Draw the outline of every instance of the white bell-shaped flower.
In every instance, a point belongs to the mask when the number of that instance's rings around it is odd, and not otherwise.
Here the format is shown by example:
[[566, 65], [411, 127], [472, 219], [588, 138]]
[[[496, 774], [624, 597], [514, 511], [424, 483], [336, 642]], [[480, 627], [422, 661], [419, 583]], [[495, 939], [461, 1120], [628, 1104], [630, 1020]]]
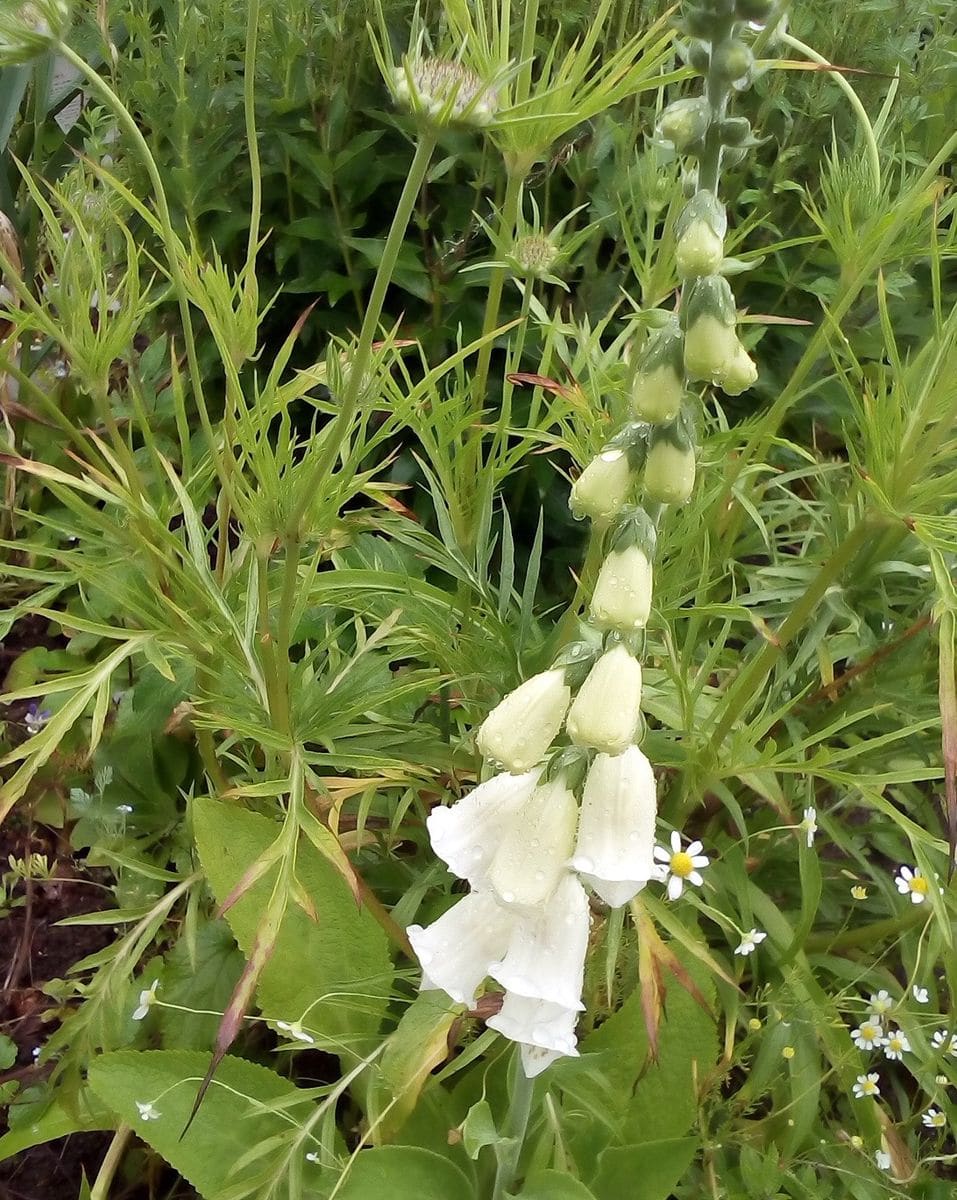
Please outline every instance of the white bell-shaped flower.
[[486, 758], [502, 763], [508, 771], [518, 774], [526, 772], [540, 762], [560, 729], [570, 701], [571, 693], [561, 668], [553, 668], [532, 677], [510, 693], [489, 713], [478, 732], [477, 745]]
[[428, 927], [413, 925], [407, 928], [406, 933], [423, 970], [421, 990], [443, 990], [457, 1003], [473, 1005], [479, 987], [488, 974], [490, 964], [499, 960], [506, 951], [516, 918], [489, 893], [473, 892], [460, 900]]
[[541, 772], [537, 769], [518, 776], [503, 772], [476, 787], [473, 791], [450, 807], [437, 807], [432, 810], [426, 821], [434, 853], [445, 862], [455, 875], [466, 880], [474, 887], [481, 887], [496, 849], [516, 815], [532, 795]]
[[589, 769], [584, 788], [577, 840], [571, 864], [604, 901], [614, 908], [626, 903], [657, 874], [654, 861], [656, 806], [656, 784], [651, 764], [639, 748], [631, 747], [620, 755], [598, 754]]
[[578, 1056], [575, 1030], [579, 1011], [546, 1001], [529, 998], [507, 992], [500, 1012], [486, 1021], [487, 1026], [499, 1032], [511, 1040], [520, 1043], [523, 1067], [527, 1077], [531, 1078], [539, 1074], [556, 1059], [563, 1056]]
[[620, 643], [600, 657], [592, 668], [571, 705], [566, 721], [566, 731], [576, 745], [597, 749], [609, 754], [620, 754], [633, 743], [640, 719], [642, 676], [640, 662]]
[[578, 815], [577, 800], [560, 774], [556, 779], [537, 787], [510, 825], [494, 855], [488, 871], [488, 882], [504, 904], [526, 911], [538, 909], [548, 901], [566, 872], [574, 844]]
[[622, 508], [634, 486], [634, 477], [627, 452], [624, 448], [611, 446], [607, 448], [594, 457], [571, 488], [570, 507], [576, 517], [589, 517], [595, 520], [608, 520]]
[[650, 615], [653, 583], [652, 565], [646, 552], [641, 546], [633, 545], [611, 552], [602, 563], [592, 597], [591, 620], [599, 629], [614, 629], [626, 632], [645, 626]]
[[560, 1005], [567, 1009], [581, 1011], [585, 1008], [581, 1001], [584, 967], [589, 935], [589, 908], [586, 893], [576, 877], [569, 873], [560, 882], [548, 903], [533, 917], [515, 920], [507, 951], [503, 959], [489, 966], [489, 975], [511, 993]]

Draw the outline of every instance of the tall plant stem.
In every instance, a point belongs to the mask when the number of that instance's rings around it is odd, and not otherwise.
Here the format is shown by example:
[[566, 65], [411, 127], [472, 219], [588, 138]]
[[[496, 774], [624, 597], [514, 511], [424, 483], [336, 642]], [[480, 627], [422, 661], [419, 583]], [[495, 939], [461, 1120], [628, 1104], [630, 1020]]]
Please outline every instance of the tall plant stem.
[[769, 639], [740, 672], [727, 692], [721, 710], [721, 716], [710, 738], [709, 749], [715, 755], [740, 715], [755, 698], [761, 695], [764, 682], [779, 654], [783, 652], [793, 638], [804, 626], [809, 616], [816, 608], [831, 585], [852, 562], [869, 536], [873, 536], [878, 526], [878, 520], [864, 517], [845, 538], [821, 568], [816, 577], [774, 635], [773, 641]]
[[109, 1193], [115, 1176], [124, 1156], [133, 1131], [128, 1124], [121, 1124], [114, 1135], [95, 1179], [89, 1192], [90, 1200], [108, 1200]]
[[342, 442], [355, 417], [363, 379], [368, 370], [374, 338], [382, 312], [385, 298], [417, 197], [424, 181], [436, 143], [435, 134], [429, 129], [420, 134], [413, 160], [393, 218], [373, 284], [355, 352], [350, 359], [338, 413], [330, 426], [291, 511], [287, 527], [287, 535], [299, 539], [302, 533], [300, 524], [308, 506], [338, 456]]
[[244, 111], [251, 179], [251, 202], [247, 249], [246, 270], [254, 271], [259, 237], [262, 202], [262, 184], [255, 109], [255, 79], [260, 8], [260, 0], [247, 0], [247, 25], [244, 64]]
[[511, 1080], [511, 1095], [503, 1141], [496, 1147], [497, 1167], [492, 1196], [492, 1200], [504, 1200], [515, 1180], [529, 1121], [535, 1082], [526, 1076], [519, 1057], [520, 1052], [516, 1046], [512, 1063]]

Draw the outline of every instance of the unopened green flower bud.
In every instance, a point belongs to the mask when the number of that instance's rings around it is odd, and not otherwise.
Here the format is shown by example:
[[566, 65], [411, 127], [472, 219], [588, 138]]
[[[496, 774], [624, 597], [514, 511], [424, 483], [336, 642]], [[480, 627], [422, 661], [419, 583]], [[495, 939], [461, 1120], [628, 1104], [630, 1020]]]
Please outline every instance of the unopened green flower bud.
[[569, 506], [577, 519], [588, 517], [594, 520], [607, 520], [616, 515], [627, 501], [634, 486], [636, 472], [640, 469], [644, 459], [646, 426], [630, 424], [620, 431], [587, 466], [572, 486]]
[[477, 734], [477, 745], [484, 757], [501, 763], [513, 774], [522, 774], [540, 762], [562, 725], [571, 697], [562, 669], [552, 669], [533, 676], [510, 693], [489, 713]]
[[528, 275], [537, 278], [545, 276], [554, 265], [559, 255], [558, 247], [544, 234], [530, 234], [518, 239], [513, 245], [512, 256], [518, 268]]
[[677, 100], [667, 106], [662, 113], [658, 125], [658, 133], [660, 137], [672, 143], [678, 151], [684, 151], [702, 138], [707, 131], [711, 118], [711, 107], [703, 97], [696, 97]]
[[631, 401], [632, 412], [637, 419], [653, 423], [672, 421], [679, 411], [684, 394], [684, 371], [682, 357], [682, 335], [677, 322], [672, 319], [667, 326], [652, 336], [640, 359], [632, 384]]
[[758, 22], [766, 20], [774, 8], [774, 0], [735, 0], [735, 13], [740, 20]]
[[497, 90], [461, 62], [433, 57], [422, 58], [416, 57], [409, 59], [394, 70], [392, 89], [395, 99], [417, 115], [424, 116], [440, 125], [459, 123], [486, 126], [493, 118], [498, 106]]
[[633, 743], [639, 724], [642, 677], [640, 664], [624, 645], [620, 643], [598, 659], [571, 705], [566, 722], [567, 734], [576, 745], [596, 749], [608, 754], [620, 754]]
[[711, 191], [701, 190], [693, 196], [679, 218], [677, 226], [678, 237], [676, 259], [678, 272], [682, 279], [686, 279], [715, 274], [724, 259], [724, 236], [727, 226], [726, 211]]
[[683, 4], [680, 27], [693, 37], [709, 42], [720, 36], [726, 24], [726, 16], [715, 12], [712, 5], [699, 5]]
[[749, 137], [751, 133], [751, 126], [749, 120], [743, 117], [731, 117], [720, 121], [720, 134], [722, 142], [725, 146], [740, 147]]
[[669, 426], [659, 426], [654, 429], [645, 465], [644, 486], [644, 496], [660, 503], [676, 505], [685, 503], [692, 493], [695, 477], [695, 453], [690, 420], [684, 415]]
[[724, 168], [732, 168], [739, 165], [747, 156], [747, 149], [742, 146], [726, 146], [722, 148], [721, 157], [721, 163]]
[[4, 0], [0, 15], [0, 66], [22, 64], [46, 52], [63, 38], [68, 28], [70, 17], [70, 8], [66, 0], [31, 0], [21, 3]]
[[701, 75], [705, 74], [709, 71], [711, 55], [708, 43], [696, 40], [691, 43], [686, 53], [687, 60], [690, 66]]
[[753, 54], [748, 46], [742, 41], [734, 40], [717, 48], [711, 56], [711, 69], [721, 78], [729, 82], [735, 82], [745, 78], [750, 74], [754, 64]]

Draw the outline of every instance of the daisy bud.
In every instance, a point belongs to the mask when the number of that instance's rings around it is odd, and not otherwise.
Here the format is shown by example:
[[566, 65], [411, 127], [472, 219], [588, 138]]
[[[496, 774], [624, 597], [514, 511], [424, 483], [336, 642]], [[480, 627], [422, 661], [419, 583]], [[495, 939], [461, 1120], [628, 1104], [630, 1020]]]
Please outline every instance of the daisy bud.
[[700, 140], [706, 133], [711, 120], [711, 107], [703, 97], [678, 99], [668, 105], [661, 114], [657, 130], [659, 137], [672, 143], [679, 152], [686, 150]]
[[578, 1056], [575, 1029], [579, 1011], [545, 1001], [537, 1000], [507, 992], [500, 1012], [487, 1020], [486, 1025], [520, 1044], [523, 1069], [527, 1078], [534, 1078], [560, 1056]]
[[678, 236], [676, 258], [679, 276], [683, 279], [712, 275], [719, 269], [724, 259], [724, 237], [727, 227], [727, 221], [725, 209], [710, 191], [699, 191], [691, 199], [678, 220], [677, 229]]
[[597, 749], [608, 754], [621, 754], [634, 740], [640, 719], [640, 707], [642, 676], [640, 662], [620, 643], [600, 657], [592, 668], [569, 710], [566, 722], [567, 734], [576, 745]]
[[678, 420], [666, 426], [662, 425], [654, 427], [645, 466], [644, 485], [644, 496], [660, 503], [669, 504], [684, 504], [692, 493], [695, 477], [695, 450], [690, 420], [685, 414]]
[[578, 519], [589, 517], [594, 520], [608, 520], [616, 515], [624, 505], [633, 489], [636, 471], [640, 469], [644, 454], [644, 427], [633, 424], [625, 427], [588, 465], [572, 486], [569, 504], [573, 515]]
[[643, 509], [637, 508], [621, 523], [613, 540], [613, 547], [600, 568], [593, 594], [590, 612], [591, 621], [597, 628], [617, 630], [624, 633], [644, 627], [650, 614], [652, 591], [652, 562], [656, 537], [655, 527]]
[[410, 925], [406, 932], [423, 971], [421, 990], [443, 990], [457, 1003], [472, 1005], [481, 984], [489, 974], [489, 963], [500, 959], [507, 949], [516, 919], [489, 894], [473, 892], [461, 899], [436, 921], [426, 927]]
[[477, 745], [484, 757], [502, 763], [510, 773], [519, 774], [526, 772], [540, 762], [562, 725], [571, 697], [570, 689], [565, 680], [563, 669], [552, 669], [533, 676], [507, 695], [487, 716], [477, 733]]
[[573, 849], [578, 817], [578, 804], [563, 772], [556, 778], [539, 786], [520, 811], [495, 851], [488, 871], [488, 882], [504, 904], [525, 911], [536, 910], [550, 898], [567, 870], [567, 863]]
[[680, 409], [684, 393], [684, 370], [682, 356], [683, 338], [677, 321], [673, 319], [664, 328], [653, 335], [641, 356], [631, 389], [631, 406], [633, 414], [639, 420], [654, 423], [666, 422], [674, 419]]
[[433, 851], [457, 877], [465, 879], [474, 887], [483, 886], [496, 848], [507, 832], [516, 816], [531, 796], [539, 781], [540, 769], [518, 775], [503, 772], [482, 783], [450, 807], [441, 806], [433, 809], [426, 822]]
[[63, 38], [69, 25], [70, 17], [70, 6], [63, 0], [27, 0], [23, 3], [7, 1], [0, 12], [0, 66], [22, 64], [44, 53]]
[[511, 993], [556, 1004], [577, 1012], [585, 1009], [581, 1001], [584, 968], [590, 925], [588, 899], [578, 879], [569, 872], [560, 882], [548, 903], [530, 919], [518, 919], [514, 921], [507, 951], [501, 961], [491, 963], [488, 974]]
[[493, 118], [498, 106], [497, 90], [461, 62], [434, 57], [412, 56], [394, 70], [391, 83], [394, 99], [418, 116], [424, 116], [439, 127], [454, 124], [487, 125]]
[[598, 754], [587, 774], [583, 795], [577, 840], [572, 866], [606, 903], [616, 908], [627, 902], [657, 874], [654, 861], [656, 806], [656, 784], [651, 764], [639, 748], [632, 746], [621, 755]]

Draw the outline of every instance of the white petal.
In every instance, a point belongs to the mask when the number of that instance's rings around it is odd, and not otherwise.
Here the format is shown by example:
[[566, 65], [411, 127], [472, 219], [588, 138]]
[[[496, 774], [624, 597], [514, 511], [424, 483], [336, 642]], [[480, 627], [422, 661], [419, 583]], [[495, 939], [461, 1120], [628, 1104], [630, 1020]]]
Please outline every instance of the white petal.
[[525, 997], [548, 1001], [569, 1009], [584, 1010], [581, 1000], [584, 966], [589, 934], [589, 912], [587, 896], [575, 876], [567, 875], [559, 884], [548, 904], [535, 917], [516, 920], [504, 959], [489, 966], [489, 974], [509, 992]]
[[702, 886], [703, 882], [703, 878], [698, 871], [692, 871], [687, 877], [688, 881], [695, 886]]
[[681, 837], [679, 832], [675, 830], [671, 832], [670, 843], [673, 853], [677, 853], [681, 851]]
[[654, 849], [654, 858], [660, 863], [666, 864], [670, 862], [672, 854], [669, 850], [661, 846], [656, 846]]
[[620, 755], [597, 754], [589, 770], [583, 793], [577, 841], [571, 866], [593, 879], [607, 881], [612, 884], [645, 882], [654, 875], [654, 837], [656, 813], [656, 789], [653, 771], [645, 755], [635, 746]]
[[696, 854], [690, 857], [694, 868], [704, 868], [708, 866], [710, 862], [710, 857], [698, 854]]
[[[617, 908], [627, 903], [637, 895], [646, 886], [647, 880], [627, 880], [614, 882], [594, 876], [584, 872], [579, 872], [580, 878], [590, 886], [599, 898], [612, 908]], [[651, 876], [656, 879], [660, 878], [656, 873]]]
[[609, 754], [622, 754], [634, 740], [640, 718], [641, 666], [622, 643], [601, 656], [593, 667], [570, 707], [566, 721], [567, 734], [577, 745], [595, 748]]
[[680, 876], [672, 875], [668, 878], [667, 893], [669, 899], [674, 900], [678, 899], [682, 895], [684, 881]]
[[687, 848], [686, 853], [693, 858], [699, 855], [703, 847], [703, 842], [696, 840], [691, 842]]
[[554, 1057], [565, 1055], [578, 1056], [575, 1032], [578, 1016], [577, 1011], [555, 1004], [506, 993], [500, 1012], [487, 1020], [486, 1025], [514, 1041], [552, 1053], [551, 1057], [537, 1069], [542, 1071]]
[[500, 960], [507, 947], [515, 918], [488, 893], [473, 893], [464, 897], [428, 927], [410, 926], [406, 931], [413, 949], [423, 969], [422, 990], [441, 989], [458, 1003], [473, 1004], [478, 987], [487, 976], [490, 962]]
[[488, 882], [504, 903], [526, 910], [537, 909], [547, 901], [567, 871], [567, 863], [572, 853], [578, 816], [578, 805], [573, 793], [560, 777], [536, 788], [510, 825], [495, 853], [488, 871]]
[[496, 848], [506, 833], [511, 822], [532, 794], [539, 778], [539, 770], [517, 776], [504, 772], [481, 784], [451, 807], [439, 807], [432, 810], [426, 821], [434, 853], [446, 863], [454, 874], [469, 881], [474, 886], [482, 886]]
[[565, 683], [563, 669], [552, 669], [532, 677], [510, 693], [489, 714], [478, 731], [477, 744], [484, 757], [503, 763], [512, 773], [524, 773], [539, 763], [562, 726], [571, 699], [571, 690]]

